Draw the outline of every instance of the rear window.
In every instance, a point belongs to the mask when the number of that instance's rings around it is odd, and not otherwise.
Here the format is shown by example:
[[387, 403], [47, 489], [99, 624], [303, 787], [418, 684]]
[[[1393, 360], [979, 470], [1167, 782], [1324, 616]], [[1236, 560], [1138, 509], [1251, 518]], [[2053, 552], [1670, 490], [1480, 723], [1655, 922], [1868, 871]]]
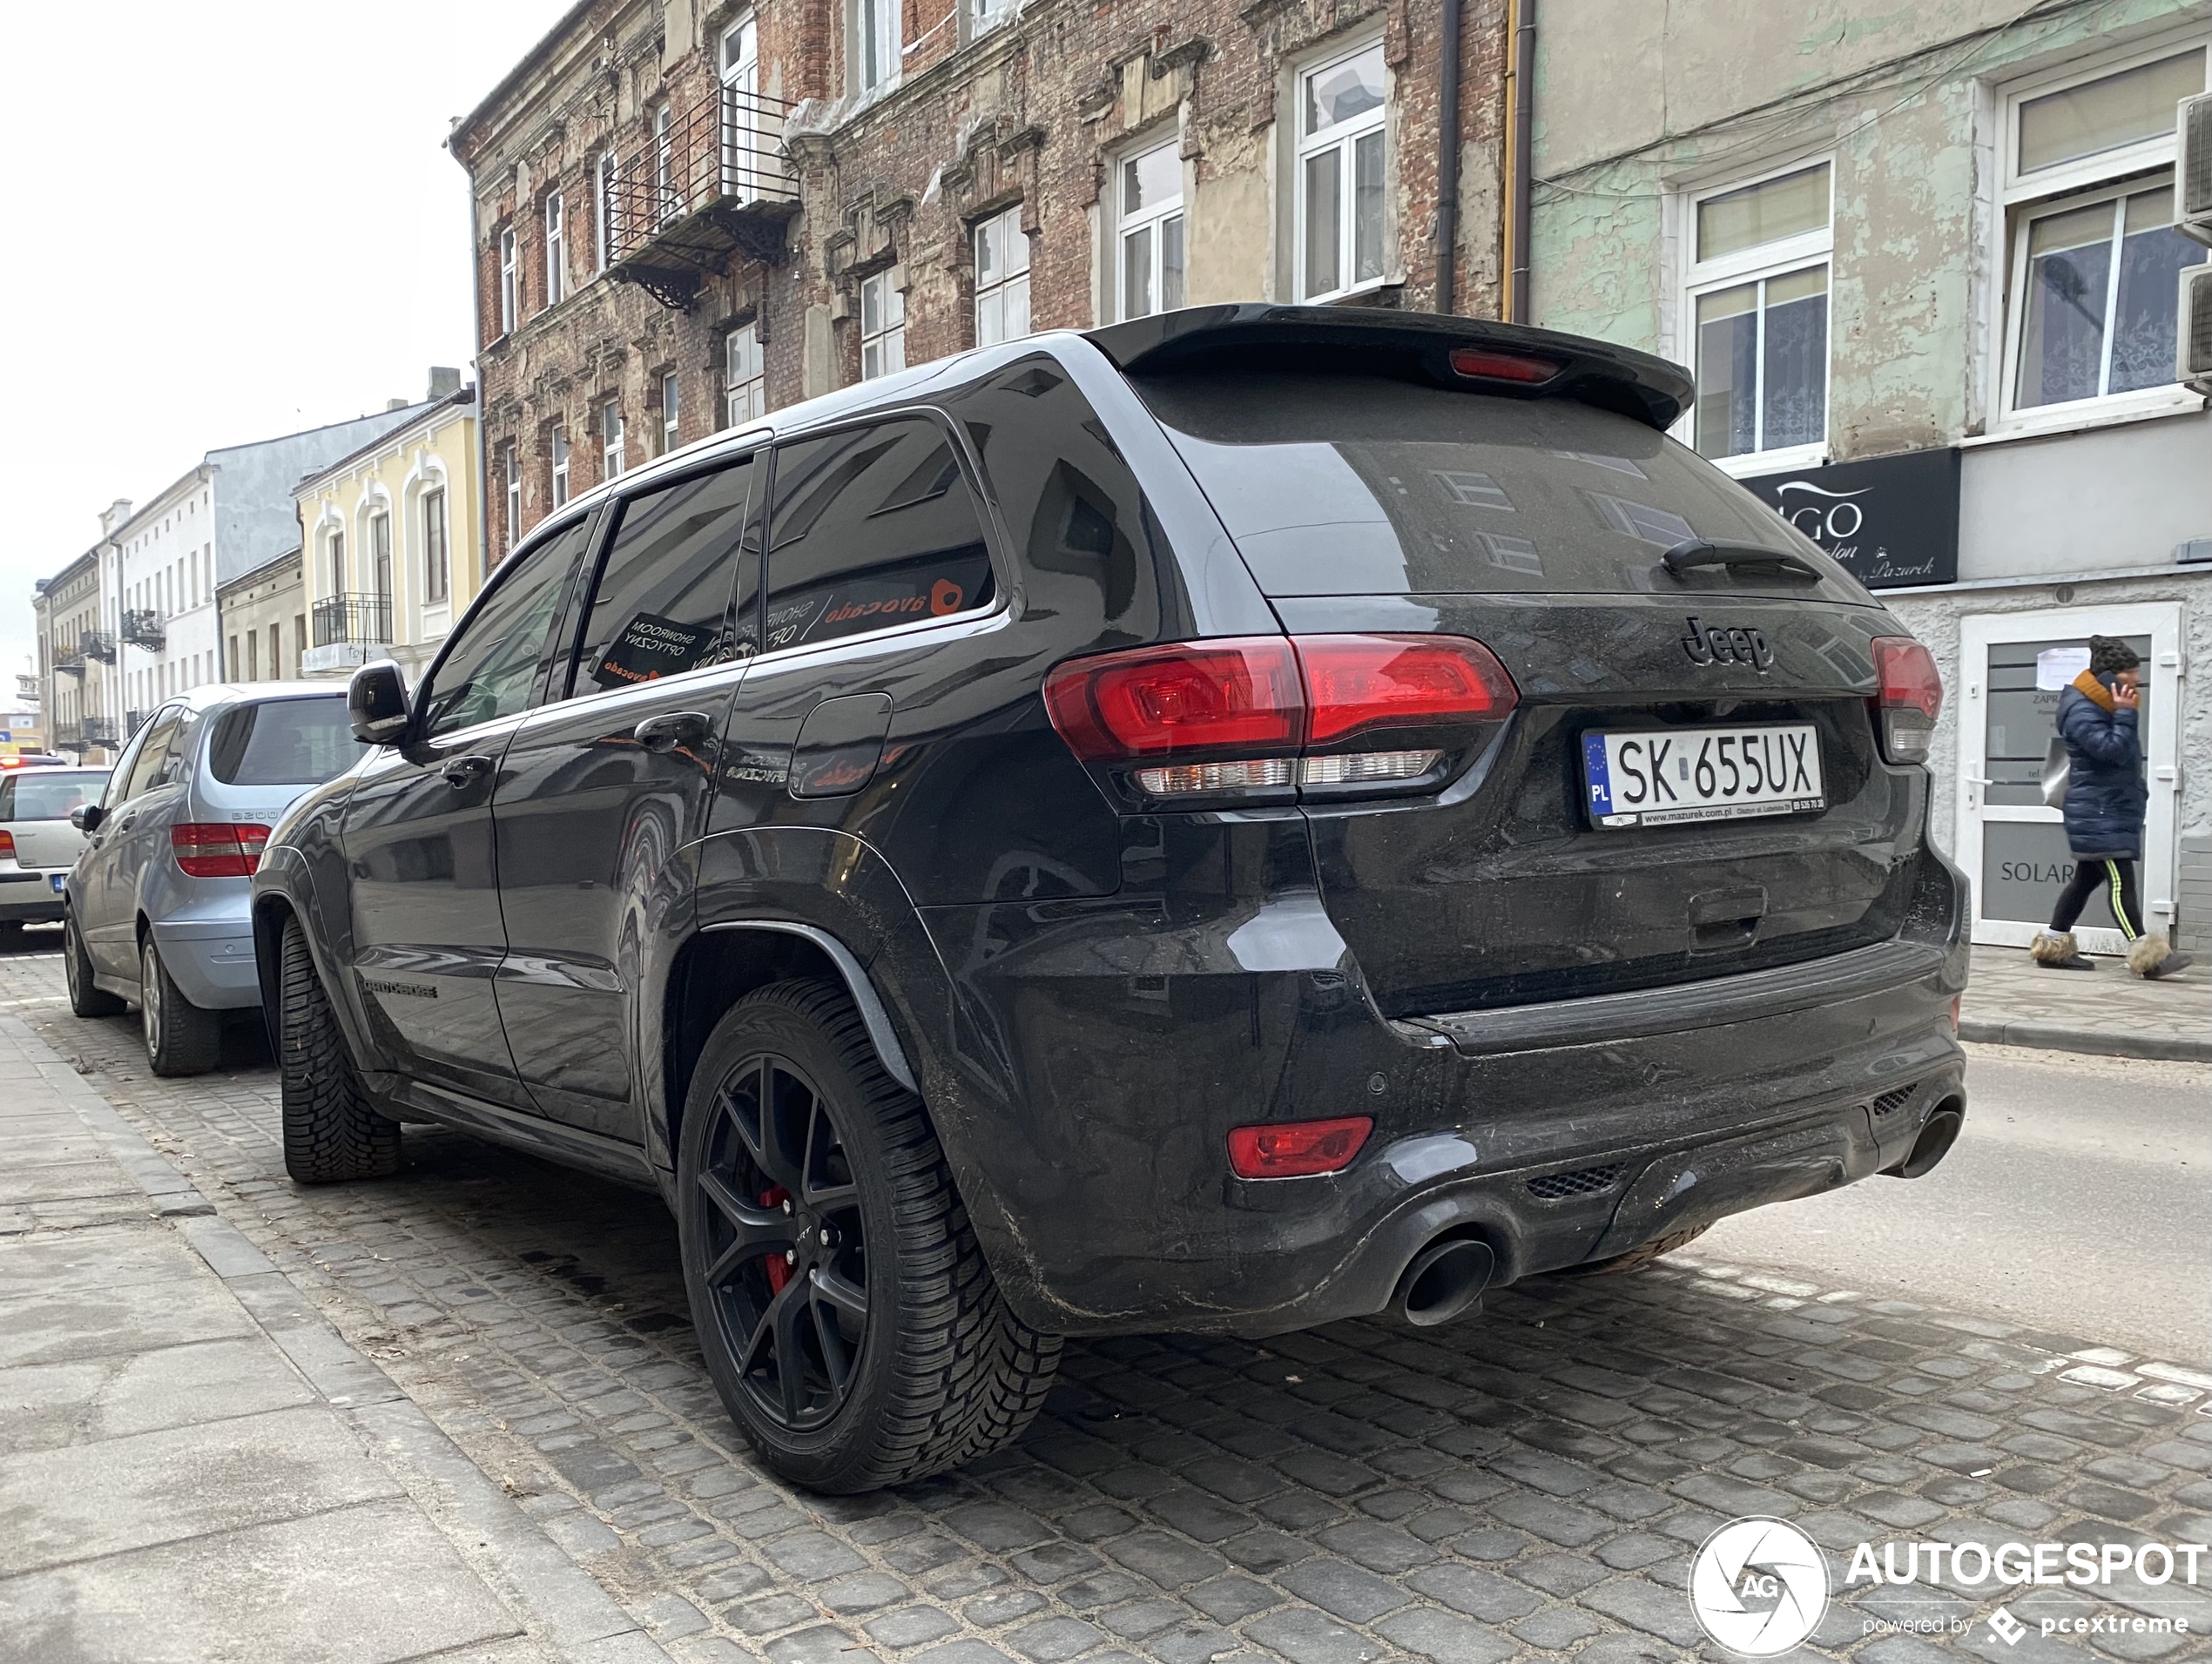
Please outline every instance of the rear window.
[[1854, 583], [1764, 504], [1685, 447], [1633, 419], [1568, 401], [1512, 401], [1374, 377], [1231, 373], [1134, 378], [1139, 390], [1190, 465], [1266, 594], [1281, 596], [1367, 594], [1676, 591], [1708, 588], [1806, 596], [1814, 587], [1756, 569], [1697, 575], [1683, 587], [1657, 567], [1663, 550], [1693, 536], [1790, 550], [1834, 576], [1819, 588], [1833, 598], [1865, 599]]
[[242, 704], [222, 713], [210, 742], [209, 765], [215, 779], [226, 785], [250, 786], [318, 784], [334, 777], [359, 757], [361, 748], [352, 732], [345, 701], [338, 697], [308, 697]]
[[14, 778], [10, 819], [18, 821], [63, 820], [78, 806], [98, 801], [109, 777], [106, 771], [54, 775], [18, 774]]

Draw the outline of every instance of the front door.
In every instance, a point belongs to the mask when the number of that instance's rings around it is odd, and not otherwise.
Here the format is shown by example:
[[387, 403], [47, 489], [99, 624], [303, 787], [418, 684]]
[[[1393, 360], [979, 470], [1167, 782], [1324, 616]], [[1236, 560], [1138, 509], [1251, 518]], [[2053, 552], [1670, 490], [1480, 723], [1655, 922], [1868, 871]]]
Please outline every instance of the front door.
[[91, 908], [79, 927], [91, 957], [101, 973], [136, 985], [139, 973], [137, 928], [141, 880], [150, 862], [168, 857], [171, 814], [182, 791], [178, 743], [186, 718], [182, 706], [168, 706], [156, 711], [147, 723], [144, 739], [127, 768], [111, 778], [110, 807], [98, 831], [98, 863], [90, 874]]
[[[519, 1076], [543, 1114], [593, 1133], [638, 1143], [638, 1059], [658, 1054], [657, 1016], [638, 1000], [653, 953], [686, 935], [691, 890], [681, 872], [682, 849], [699, 836], [727, 712], [755, 643], [758, 558], [744, 546], [755, 467], [745, 458], [704, 470], [623, 502], [583, 617], [575, 658], [555, 674], [570, 687], [525, 721], [508, 750], [494, 806], [508, 952], [497, 981], [498, 1000]], [[745, 630], [733, 624], [732, 603], [743, 572]]]
[[[2023, 947], [2048, 920], [2054, 903], [2074, 871], [2060, 810], [2044, 805], [2040, 779], [2062, 690], [2087, 664], [2087, 637], [2094, 633], [2127, 639], [2144, 661], [2141, 724], [2149, 791], [2141, 872], [2141, 896], [2151, 928], [2170, 931], [2175, 909], [2181, 608], [2172, 602], [1967, 616], [1961, 621], [1962, 676], [1966, 690], [1960, 718], [1957, 845], [1961, 866], [1973, 878], [1973, 941]], [[2100, 895], [2076, 926], [2087, 952], [2116, 955], [2127, 946], [2107, 903]]]
[[526, 710], [541, 693], [552, 657], [553, 625], [590, 541], [593, 518], [585, 516], [516, 556], [498, 574], [420, 691], [408, 738], [369, 758], [347, 805], [343, 839], [351, 880], [354, 975], [361, 1000], [379, 1043], [408, 1075], [512, 1107], [528, 1108], [501, 1023], [492, 982], [506, 949], [491, 820], [496, 772]]

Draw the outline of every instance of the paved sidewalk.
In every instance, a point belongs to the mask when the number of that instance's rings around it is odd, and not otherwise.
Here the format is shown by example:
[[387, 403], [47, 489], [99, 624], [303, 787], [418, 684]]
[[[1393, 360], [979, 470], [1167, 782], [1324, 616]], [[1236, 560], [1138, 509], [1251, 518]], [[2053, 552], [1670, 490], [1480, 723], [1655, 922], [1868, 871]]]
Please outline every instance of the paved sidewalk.
[[2131, 1057], [2212, 1062], [2212, 963], [2200, 961], [2177, 978], [2150, 982], [2130, 973], [2119, 958], [2098, 958], [2094, 973], [2054, 972], [2033, 965], [2025, 950], [1976, 946], [1959, 1032], [1966, 1040]]
[[256, 1248], [17, 1017], [0, 1019], [0, 1660], [248, 1659], [380, 1661], [462, 1655], [475, 1661], [665, 1661], [666, 1654], [404, 1395], [382, 1370], [344, 1341]]

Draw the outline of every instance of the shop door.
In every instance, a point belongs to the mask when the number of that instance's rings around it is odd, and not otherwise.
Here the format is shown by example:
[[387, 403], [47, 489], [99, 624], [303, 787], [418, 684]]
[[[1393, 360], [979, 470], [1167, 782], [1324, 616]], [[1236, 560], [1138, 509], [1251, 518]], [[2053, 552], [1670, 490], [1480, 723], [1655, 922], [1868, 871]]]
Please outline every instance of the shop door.
[[[2059, 810], [2044, 805], [2040, 778], [2061, 692], [2087, 663], [2087, 638], [2094, 633], [2126, 638], [2144, 660], [2141, 724], [2149, 791], [2140, 887], [2151, 929], [2171, 931], [2176, 886], [2181, 610], [2178, 603], [2161, 603], [1970, 616], [1961, 620], [1962, 680], [1957, 839], [1959, 863], [1973, 879], [1975, 942], [2024, 947], [2045, 923], [2074, 866]], [[2076, 926], [2087, 952], [2116, 955], [2126, 947], [2107, 902], [2100, 896]]]

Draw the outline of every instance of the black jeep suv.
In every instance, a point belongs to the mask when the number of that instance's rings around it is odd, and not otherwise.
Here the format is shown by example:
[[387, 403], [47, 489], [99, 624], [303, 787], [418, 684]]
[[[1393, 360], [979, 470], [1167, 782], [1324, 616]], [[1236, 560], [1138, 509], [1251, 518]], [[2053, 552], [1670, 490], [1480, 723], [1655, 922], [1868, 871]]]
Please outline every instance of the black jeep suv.
[[1640, 1263], [1739, 1209], [1935, 1164], [1961, 1125], [1962, 879], [1927, 845], [1925, 752], [1941, 693], [1930, 657], [1857, 583], [1749, 495], [1664, 435], [1692, 392], [1676, 367], [1595, 341], [1453, 318], [1235, 305], [1005, 344], [867, 382], [672, 455], [564, 508], [501, 565], [415, 691], [373, 664], [350, 690], [361, 763], [299, 803], [271, 837], [254, 885], [258, 963], [281, 1056], [287, 1159], [303, 1182], [393, 1173], [404, 1121], [435, 1121], [657, 1189], [676, 1213], [698, 1338], [729, 1410], [779, 1473], [831, 1492], [909, 1480], [1004, 1444], [1038, 1407], [1065, 1335], [1183, 1330], [1260, 1336], [1365, 1313], [1434, 1324], [1532, 1272]]

